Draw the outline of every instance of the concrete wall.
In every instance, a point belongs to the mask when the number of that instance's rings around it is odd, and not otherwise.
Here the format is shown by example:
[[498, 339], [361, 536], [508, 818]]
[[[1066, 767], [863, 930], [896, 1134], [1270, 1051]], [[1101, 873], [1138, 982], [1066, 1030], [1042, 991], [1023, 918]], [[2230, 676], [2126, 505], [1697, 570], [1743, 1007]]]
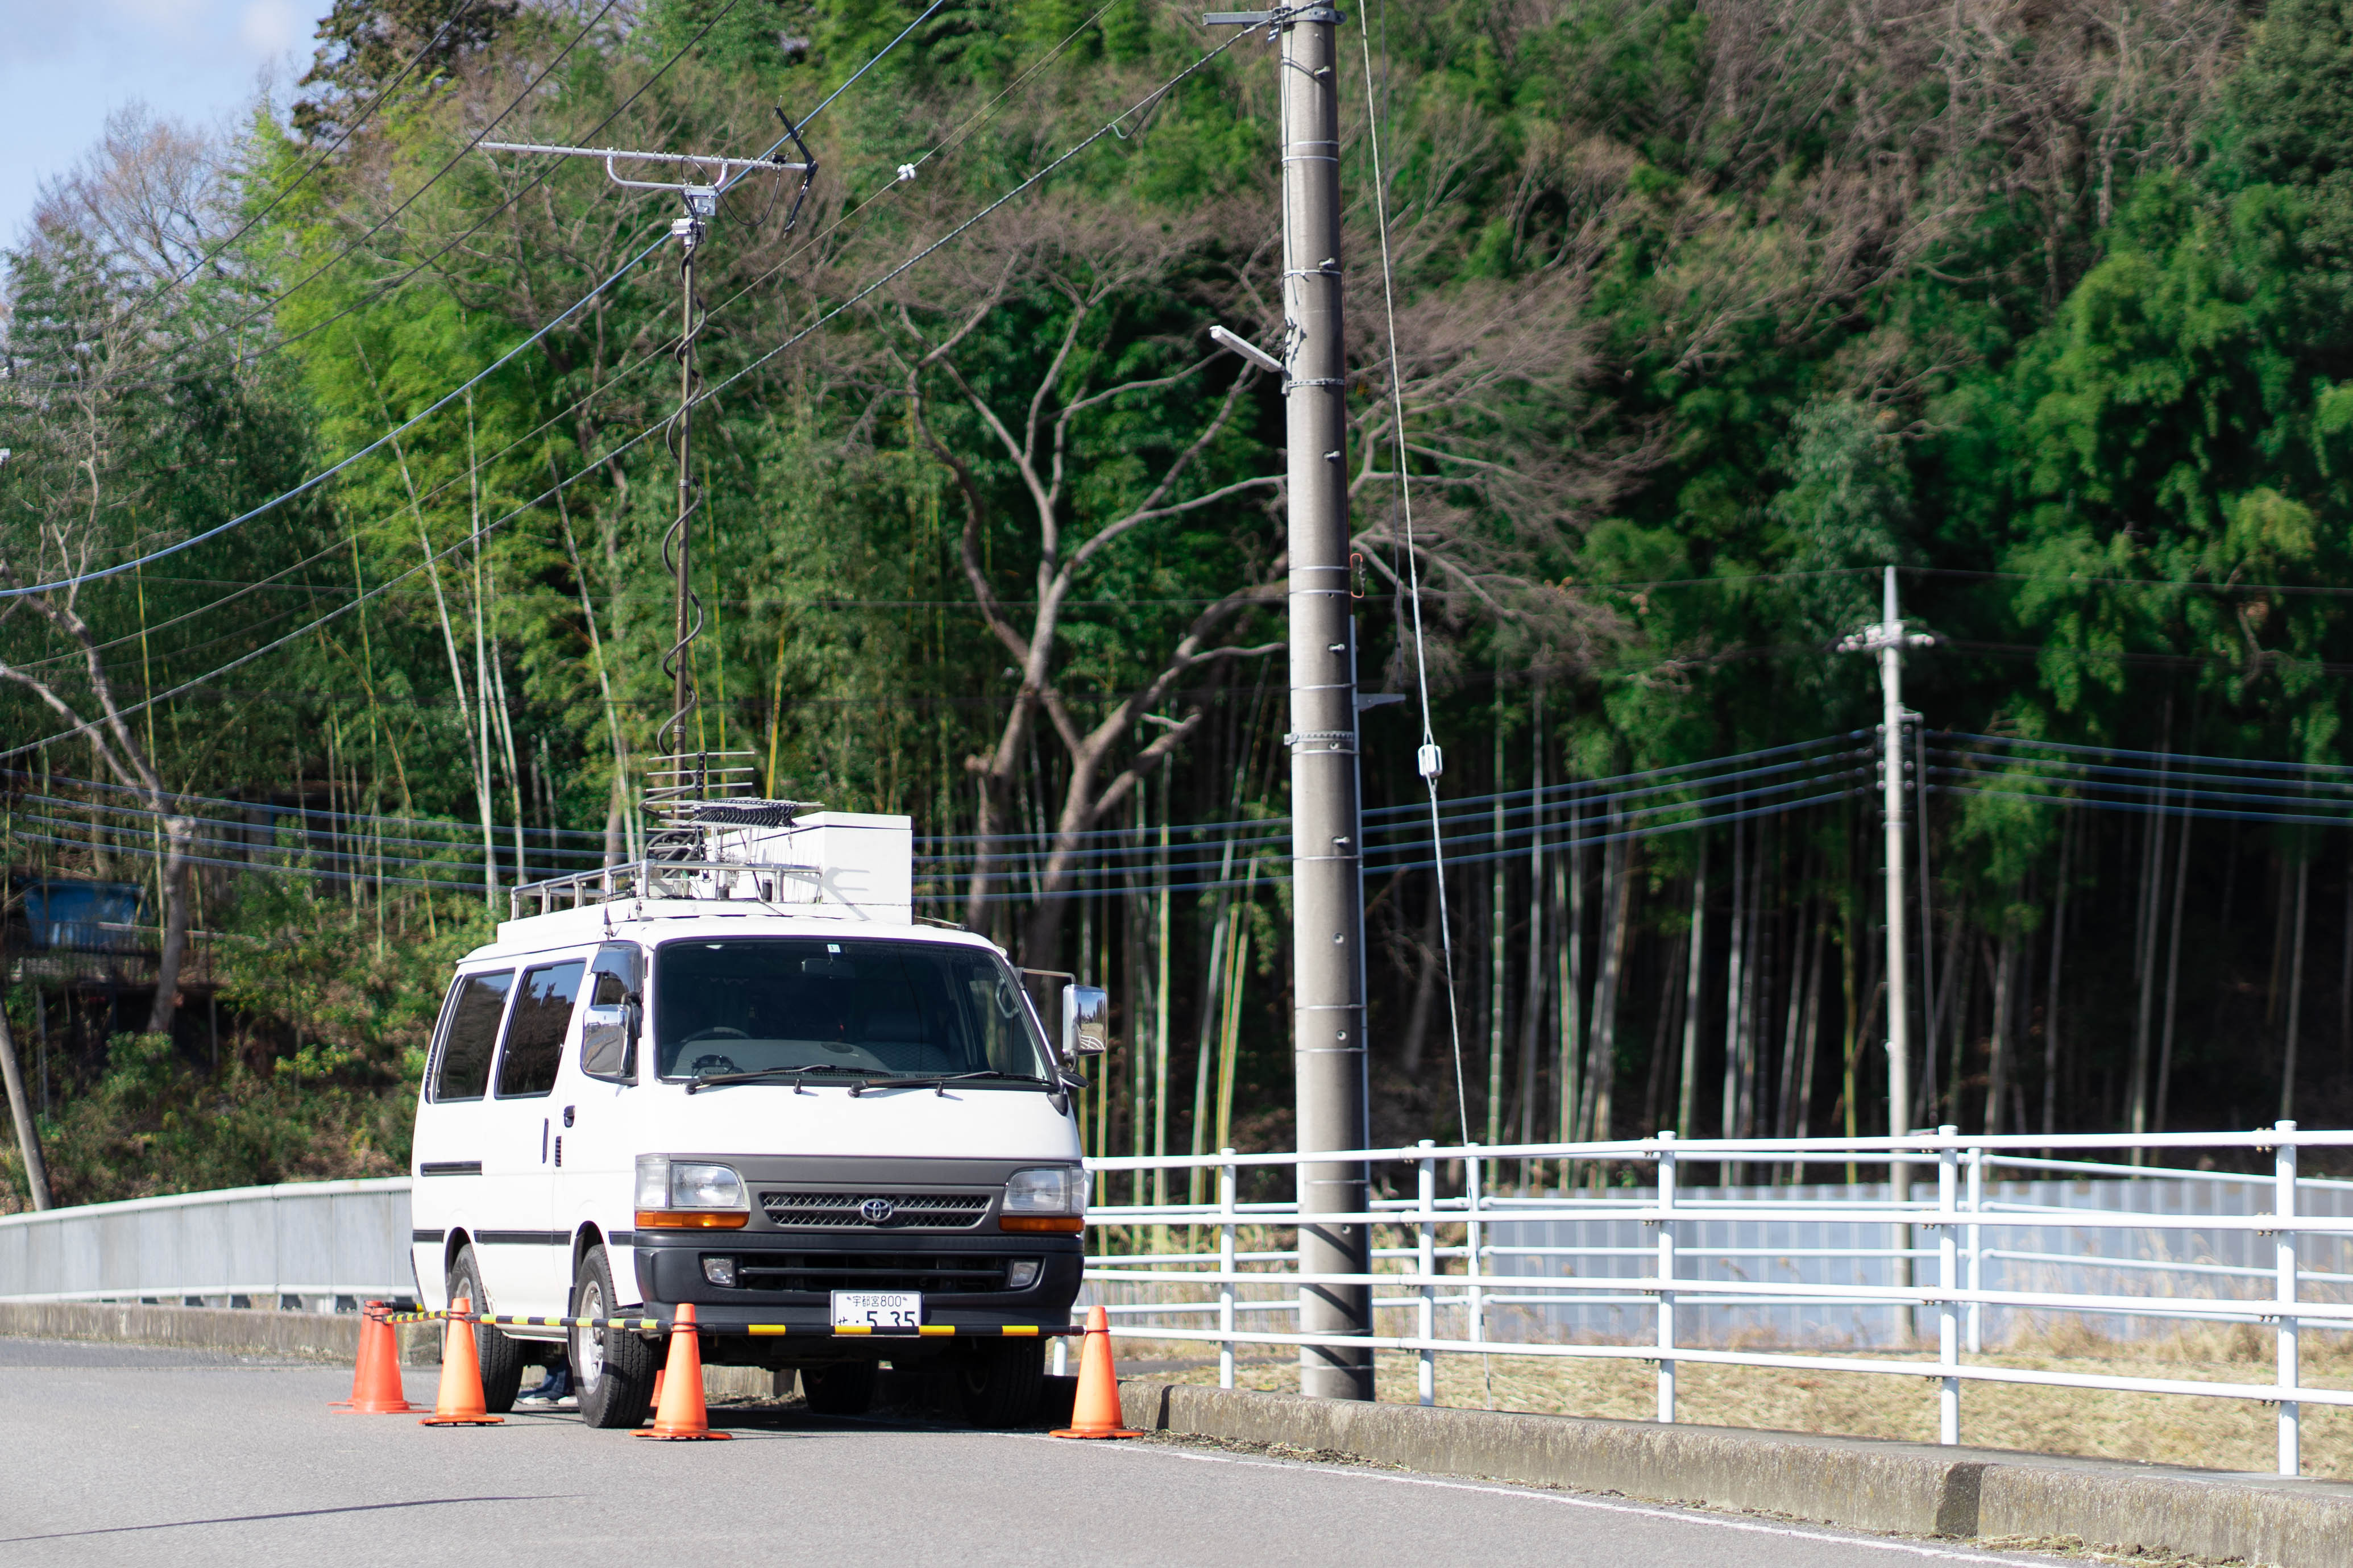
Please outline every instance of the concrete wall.
[[416, 1290], [408, 1252], [411, 1226], [407, 1177], [232, 1189], [0, 1216], [0, 1301], [145, 1300], [176, 1305], [280, 1305], [332, 1310], [341, 1300], [411, 1298]]

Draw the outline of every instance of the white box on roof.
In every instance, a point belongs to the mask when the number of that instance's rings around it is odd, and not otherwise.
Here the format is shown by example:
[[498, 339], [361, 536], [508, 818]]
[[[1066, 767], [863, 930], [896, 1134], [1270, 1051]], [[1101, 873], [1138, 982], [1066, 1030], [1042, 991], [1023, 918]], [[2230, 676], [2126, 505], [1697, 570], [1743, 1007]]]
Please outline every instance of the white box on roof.
[[904, 816], [824, 811], [801, 816], [789, 826], [778, 827], [704, 824], [710, 859], [725, 864], [776, 868], [794, 873], [776, 878], [771, 901], [782, 906], [829, 905], [846, 908], [862, 919], [885, 923], [912, 924], [912, 818]]

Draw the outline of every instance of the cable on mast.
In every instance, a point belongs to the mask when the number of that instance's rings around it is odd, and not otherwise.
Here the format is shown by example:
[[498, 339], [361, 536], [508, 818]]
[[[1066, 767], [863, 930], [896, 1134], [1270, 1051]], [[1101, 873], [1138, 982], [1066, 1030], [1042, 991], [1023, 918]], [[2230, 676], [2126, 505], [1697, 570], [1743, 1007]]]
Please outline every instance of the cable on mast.
[[[790, 119], [777, 109], [786, 135], [758, 156], [486, 142], [478, 144], [485, 152], [596, 159], [603, 163], [607, 180], [619, 188], [674, 192], [684, 209], [670, 224], [670, 236], [680, 243], [681, 325], [673, 353], [680, 369], [680, 398], [663, 436], [678, 467], [676, 510], [662, 539], [662, 561], [673, 582], [673, 634], [660, 664], [672, 687], [672, 709], [659, 731], [643, 782], [643, 807], [660, 823], [648, 836], [649, 859], [697, 858], [702, 850], [695, 807], [701, 803], [751, 795], [751, 752], [713, 753], [704, 744], [692, 654], [703, 621], [701, 601], [692, 585], [692, 521], [703, 502], [692, 468], [692, 415], [704, 395], [693, 350], [709, 312], [695, 286], [696, 259], [724, 191], [754, 173], [799, 173], [803, 178], [786, 224], [787, 231], [797, 220], [818, 167]], [[691, 177], [678, 181], [629, 177], [620, 171], [623, 163], [683, 166]], [[776, 155], [786, 139], [800, 152], [797, 162]]]

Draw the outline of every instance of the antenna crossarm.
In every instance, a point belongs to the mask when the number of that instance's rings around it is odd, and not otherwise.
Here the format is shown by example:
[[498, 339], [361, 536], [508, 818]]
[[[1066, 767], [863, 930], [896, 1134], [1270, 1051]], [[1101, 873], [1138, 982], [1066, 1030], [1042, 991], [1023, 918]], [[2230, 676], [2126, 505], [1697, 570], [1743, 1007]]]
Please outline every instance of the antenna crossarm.
[[807, 172], [813, 165], [807, 162], [543, 144], [484, 142], [477, 145], [487, 151], [597, 158], [604, 162], [608, 178], [618, 186], [671, 191], [686, 188], [685, 183], [633, 180], [620, 176], [615, 167], [616, 161], [645, 162], [688, 165], [701, 172], [715, 167], [718, 174], [710, 184], [724, 186], [736, 171]]
[[1936, 639], [1932, 634], [1908, 632], [1901, 621], [1875, 623], [1848, 636], [1838, 644], [1838, 652], [1877, 652], [1892, 647], [1899, 649], [1926, 647], [1934, 645]]

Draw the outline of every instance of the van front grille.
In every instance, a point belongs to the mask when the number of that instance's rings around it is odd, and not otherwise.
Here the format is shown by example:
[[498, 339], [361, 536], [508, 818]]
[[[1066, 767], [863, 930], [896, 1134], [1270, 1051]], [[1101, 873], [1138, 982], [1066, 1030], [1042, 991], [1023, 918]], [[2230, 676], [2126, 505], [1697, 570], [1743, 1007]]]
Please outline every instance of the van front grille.
[[761, 1204], [769, 1222], [779, 1226], [843, 1230], [970, 1230], [986, 1219], [992, 1199], [989, 1194], [883, 1193], [851, 1191], [762, 1192]]
[[828, 1254], [746, 1254], [739, 1255], [738, 1279], [742, 1288], [754, 1290], [800, 1292], [820, 1297], [835, 1290], [907, 1289], [938, 1296], [1003, 1291], [1009, 1258], [983, 1254], [944, 1255], [870, 1253]]

